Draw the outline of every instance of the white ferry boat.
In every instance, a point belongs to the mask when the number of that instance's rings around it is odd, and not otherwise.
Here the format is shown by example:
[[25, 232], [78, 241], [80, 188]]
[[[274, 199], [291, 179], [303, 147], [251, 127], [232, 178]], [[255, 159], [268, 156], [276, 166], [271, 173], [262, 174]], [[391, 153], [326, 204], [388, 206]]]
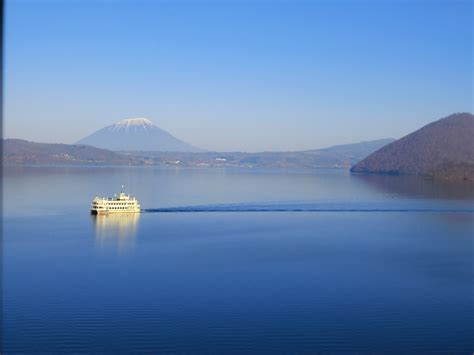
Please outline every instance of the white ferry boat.
[[122, 190], [118, 196], [118, 198], [116, 194], [113, 198], [105, 197], [95, 197], [92, 202], [91, 209], [91, 214], [98, 214], [121, 213], [140, 213], [140, 205], [137, 199], [128, 195], [123, 192], [123, 185]]

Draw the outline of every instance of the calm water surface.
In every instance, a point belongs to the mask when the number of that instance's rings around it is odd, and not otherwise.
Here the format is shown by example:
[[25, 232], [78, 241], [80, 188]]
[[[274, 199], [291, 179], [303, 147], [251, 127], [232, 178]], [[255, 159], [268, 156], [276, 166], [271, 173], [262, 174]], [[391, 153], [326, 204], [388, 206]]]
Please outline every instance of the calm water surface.
[[[471, 354], [474, 349], [473, 255], [474, 193], [472, 186], [442, 184], [413, 178], [352, 176], [341, 170], [309, 171], [287, 171], [198, 169], [25, 167], [3, 169], [3, 353], [27, 352], [206, 352], [217, 353], [248, 352], [261, 353], [328, 352], [459, 353]], [[89, 204], [94, 195], [113, 195], [122, 185], [139, 199], [146, 212], [135, 216], [89, 216]]]

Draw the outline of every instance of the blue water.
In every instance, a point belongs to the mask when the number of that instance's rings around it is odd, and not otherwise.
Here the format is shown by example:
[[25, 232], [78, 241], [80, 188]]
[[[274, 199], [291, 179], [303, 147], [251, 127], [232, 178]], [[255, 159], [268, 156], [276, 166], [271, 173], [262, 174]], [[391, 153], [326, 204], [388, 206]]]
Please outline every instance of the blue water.
[[[472, 185], [436, 183], [418, 178], [353, 176], [342, 170], [311, 171], [127, 168], [31, 168], [6, 168], [3, 173], [3, 272], [2, 353], [117, 352], [269, 353], [322, 352], [430, 353], [471, 354], [474, 349], [474, 242], [474, 193]], [[122, 185], [140, 199], [144, 213], [132, 216], [90, 216], [88, 209], [93, 195], [113, 195]]]

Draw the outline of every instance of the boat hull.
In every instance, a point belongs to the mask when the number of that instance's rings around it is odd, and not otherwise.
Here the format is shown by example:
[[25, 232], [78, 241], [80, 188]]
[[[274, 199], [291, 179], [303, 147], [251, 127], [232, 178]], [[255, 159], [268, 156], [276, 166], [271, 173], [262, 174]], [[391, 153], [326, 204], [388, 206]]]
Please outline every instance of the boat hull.
[[101, 211], [95, 210], [91, 210], [91, 215], [95, 215], [110, 214], [125, 214], [136, 213], [140, 213], [140, 210], [107, 210]]

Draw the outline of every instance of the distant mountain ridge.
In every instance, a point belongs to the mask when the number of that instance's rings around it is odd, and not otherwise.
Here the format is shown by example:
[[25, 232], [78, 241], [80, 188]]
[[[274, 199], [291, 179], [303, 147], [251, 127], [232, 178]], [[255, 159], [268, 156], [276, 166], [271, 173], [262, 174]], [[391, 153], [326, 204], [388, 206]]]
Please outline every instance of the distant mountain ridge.
[[372, 153], [395, 140], [394, 138], [386, 138], [384, 139], [374, 140], [368, 141], [364, 141], [356, 143], [337, 145], [325, 148], [304, 151], [304, 153], [316, 154], [344, 162], [344, 165], [351, 166], [358, 162]]
[[7, 139], [2, 141], [2, 158], [3, 164], [10, 165], [39, 164], [37, 165], [60, 164], [75, 165], [79, 164], [96, 165], [106, 164], [123, 165], [138, 164], [135, 158], [126, 156], [118, 153], [107, 150], [89, 146], [81, 145], [38, 143], [28, 141], [20, 139]]
[[[348, 168], [352, 166], [351, 171], [355, 173], [413, 175], [418, 175], [447, 180], [474, 180], [474, 116], [470, 113], [457, 113], [429, 124], [398, 140], [387, 139], [334, 146], [320, 149], [291, 152], [262, 152], [258, 153], [220, 152], [157, 151], [156, 148], [135, 150], [121, 146], [114, 148], [128, 151], [116, 152], [83, 144], [77, 145], [35, 143], [17, 139], [3, 139], [3, 164], [84, 164], [107, 165], [165, 165], [199, 167], [240, 167], [263, 168]], [[114, 133], [114, 140], [119, 139], [121, 134], [139, 131], [142, 138], [148, 134], [154, 138], [155, 126], [146, 119], [128, 119], [102, 129]]]
[[418, 175], [441, 179], [454, 180], [474, 180], [474, 116], [470, 113], [457, 113], [431, 123], [408, 135], [380, 149], [353, 166], [351, 171], [358, 173], [412, 175]]
[[203, 150], [195, 147], [178, 139], [154, 124], [149, 120], [145, 118], [130, 118], [119, 121], [114, 124], [107, 126], [76, 142], [76, 144], [87, 145], [115, 151], [156, 151], [179, 152], [198, 152]]
[[357, 143], [353, 143], [336, 145], [325, 148], [315, 149], [306, 151], [306, 152], [327, 151], [331, 151], [336, 153], [349, 154], [364, 154], [368, 152], [370, 153], [396, 140], [395, 138], [386, 138], [382, 139], [367, 141], [362, 141]]
[[193, 167], [236, 167], [259, 168], [348, 168], [368, 154], [382, 146], [391, 139], [337, 146], [317, 150], [294, 152], [269, 152], [253, 153], [231, 152], [202, 152], [198, 153], [184, 152], [159, 152], [155, 151], [147, 152], [138, 151], [122, 152], [117, 152], [85, 145], [75, 145], [36, 143], [15, 139], [5, 139], [3, 143], [3, 163], [7, 165], [36, 164], [83, 164], [106, 165], [167, 165]]

